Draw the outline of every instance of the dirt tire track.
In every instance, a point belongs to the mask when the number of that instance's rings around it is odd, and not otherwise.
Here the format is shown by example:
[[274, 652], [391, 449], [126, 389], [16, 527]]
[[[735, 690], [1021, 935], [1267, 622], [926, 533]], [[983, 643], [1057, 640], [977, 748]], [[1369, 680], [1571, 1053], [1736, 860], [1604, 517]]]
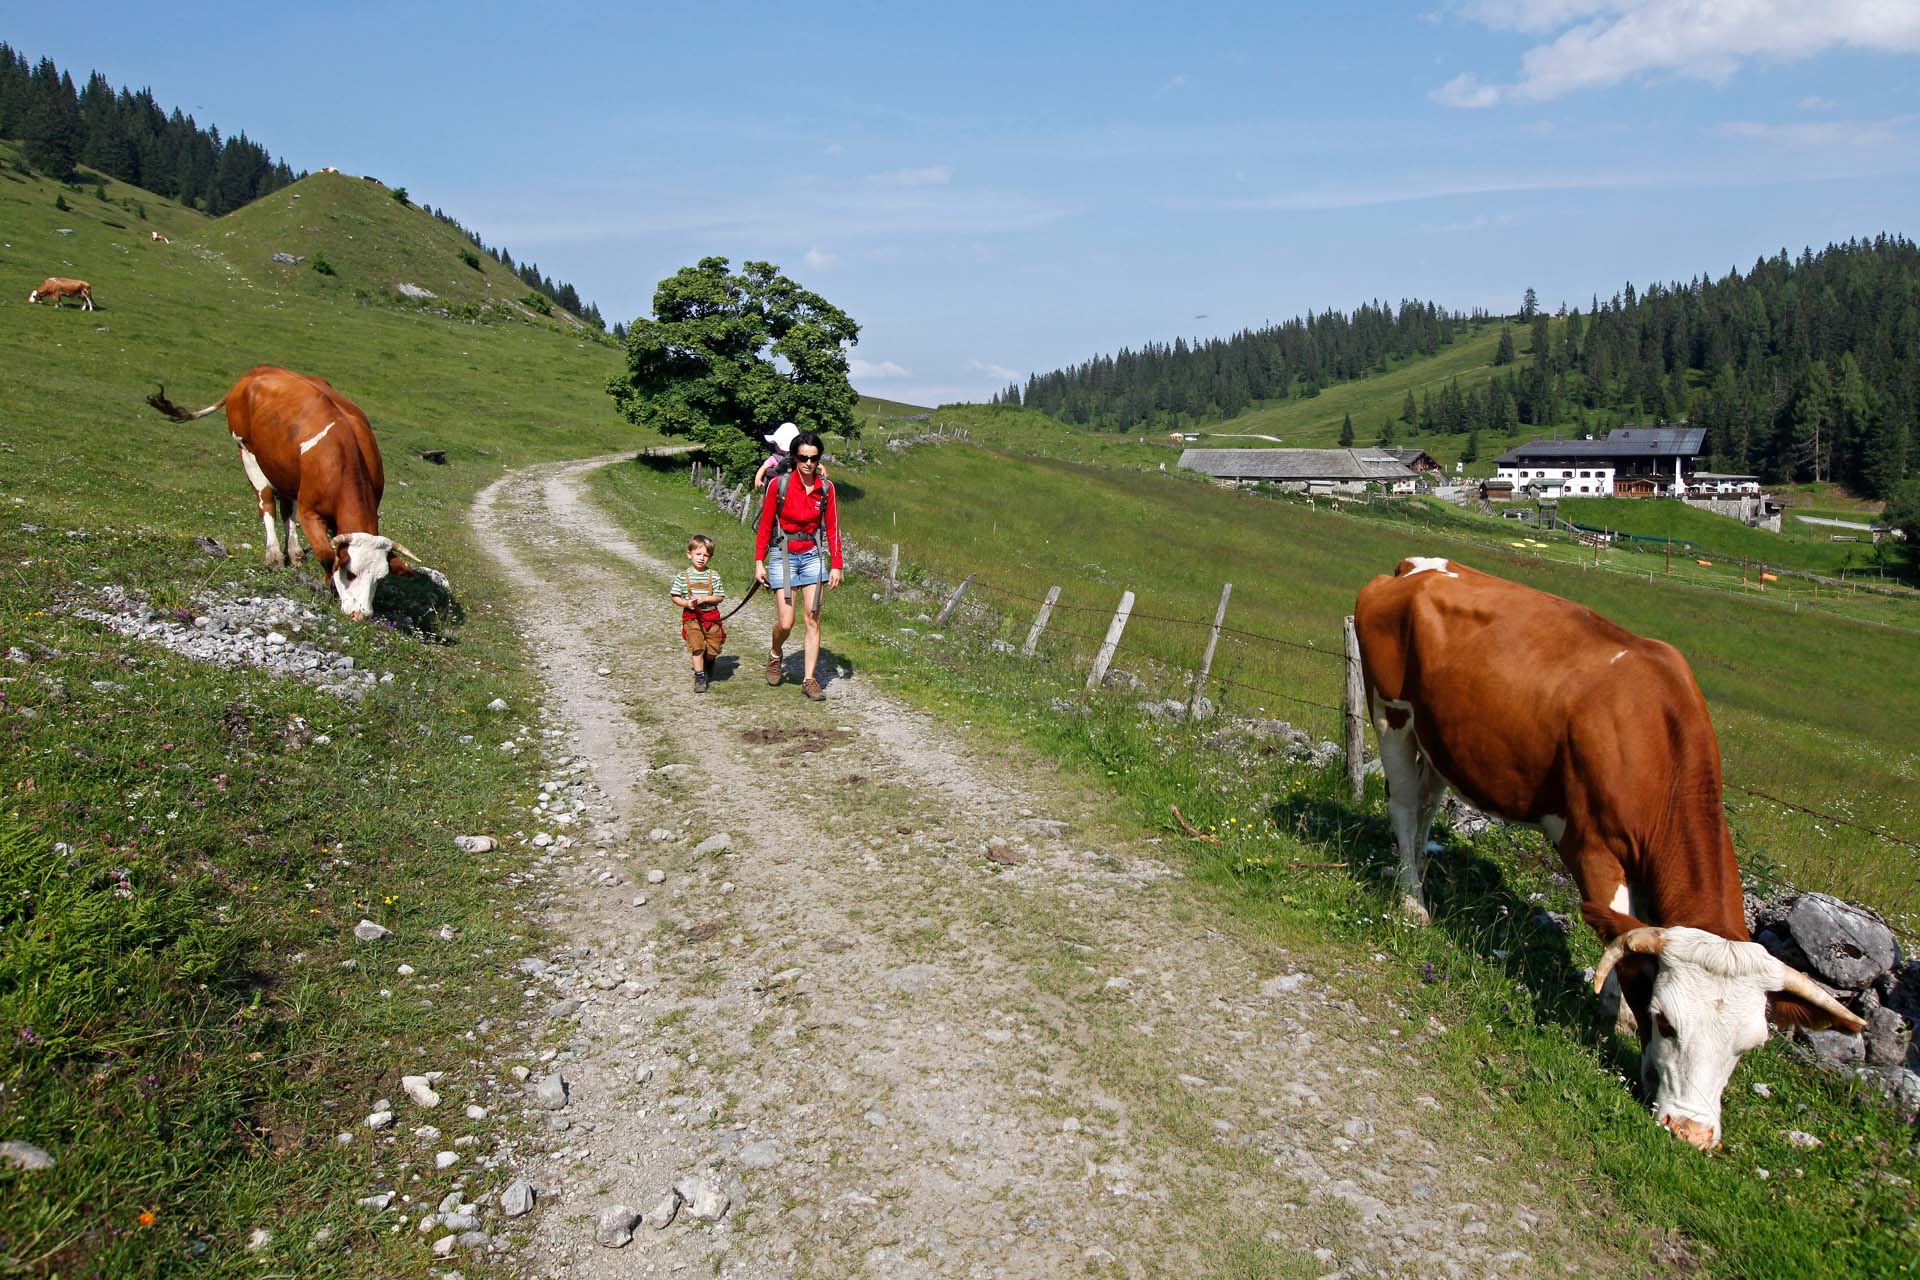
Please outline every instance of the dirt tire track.
[[[594, 1278], [705, 1268], [721, 1276], [1626, 1275], [1649, 1266], [1595, 1245], [1593, 1223], [1506, 1167], [1518, 1153], [1461, 1149], [1459, 1120], [1406, 1093], [1396, 1062], [1420, 1049], [1371, 1026], [1347, 992], [1365, 989], [1365, 970], [1272, 950], [1254, 953], [1210, 922], [1148, 845], [1122, 846], [1032, 762], [978, 754], [954, 731], [854, 678], [831, 679], [822, 707], [759, 676], [769, 614], [757, 601], [730, 623], [734, 673], [696, 697], [664, 587], [672, 569], [635, 546], [582, 491], [599, 458], [511, 472], [477, 497], [471, 523], [505, 572], [556, 713], [604, 796], [598, 824], [544, 866], [547, 922], [572, 943], [547, 960], [529, 1001], [582, 1000], [558, 1019], [553, 1062], [573, 1087], [563, 1113], [529, 1112], [552, 1136], [526, 1169], [542, 1196], [522, 1263], [528, 1274]], [[642, 1225], [623, 1250], [594, 1244], [593, 1218], [615, 1201], [646, 1211], [691, 1173], [730, 1192], [732, 1209], [715, 1224]], [[791, 725], [851, 731], [802, 755], [742, 735]], [[714, 832], [731, 833], [731, 852], [696, 858], [691, 847]]]

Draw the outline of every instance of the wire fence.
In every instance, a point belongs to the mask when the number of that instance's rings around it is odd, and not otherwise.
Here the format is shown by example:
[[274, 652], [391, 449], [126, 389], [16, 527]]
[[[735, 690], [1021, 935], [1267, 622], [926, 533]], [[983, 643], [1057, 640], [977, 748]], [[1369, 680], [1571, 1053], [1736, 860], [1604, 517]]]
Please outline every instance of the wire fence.
[[[929, 604], [944, 597], [939, 625], [963, 627], [984, 637], [998, 653], [1015, 661], [1038, 654], [1054, 663], [1091, 661], [1086, 691], [1095, 695], [1116, 686], [1137, 693], [1163, 693], [1162, 712], [1177, 698], [1187, 714], [1204, 709], [1216, 689], [1224, 702], [1244, 696], [1255, 710], [1278, 702], [1328, 714], [1335, 740], [1343, 735], [1347, 774], [1357, 800], [1366, 768], [1363, 726], [1366, 718], [1357, 644], [1350, 617], [1341, 640], [1324, 644], [1228, 624], [1224, 620], [1228, 584], [1216, 618], [1187, 617], [1132, 609], [1133, 591], [1123, 592], [1121, 608], [1063, 600], [1058, 585], [1043, 597], [972, 573], [955, 584], [920, 566], [908, 565], [903, 577], [897, 543], [884, 558], [843, 538], [848, 571], [874, 581], [888, 598], [922, 597]], [[1723, 788], [1902, 847], [1920, 851], [1920, 838], [1833, 813], [1730, 780], [1723, 780]], [[1327, 671], [1324, 677], [1306, 675], [1290, 690], [1246, 678], [1245, 663], [1213, 663], [1222, 639], [1249, 656], [1268, 679], [1282, 680], [1291, 672]], [[748, 493], [729, 491], [715, 481], [703, 486], [726, 513], [742, 514]], [[1276, 663], [1276, 656], [1305, 653], [1340, 665], [1334, 669]], [[1189, 654], [1209, 635], [1201, 665], [1193, 666], [1174, 655], [1175, 647]], [[1134, 623], [1176, 629], [1185, 642], [1141, 632]], [[1124, 646], [1131, 656], [1124, 680], [1111, 665]], [[1074, 625], [1089, 618], [1106, 622], [1104, 629]], [[1026, 636], [1018, 648], [1005, 638], [1008, 634]], [[1510, 555], [1510, 549], [1476, 543]]]

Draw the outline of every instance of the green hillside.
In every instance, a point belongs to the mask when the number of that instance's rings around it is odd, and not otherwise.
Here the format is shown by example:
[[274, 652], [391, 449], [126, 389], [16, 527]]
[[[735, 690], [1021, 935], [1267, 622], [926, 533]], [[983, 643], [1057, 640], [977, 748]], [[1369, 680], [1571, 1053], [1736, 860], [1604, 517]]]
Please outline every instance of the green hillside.
[[[234, 270], [287, 292], [316, 297], [372, 295], [398, 301], [402, 284], [436, 295], [426, 305], [436, 308], [489, 308], [527, 321], [544, 319], [521, 301], [530, 293], [525, 283], [451, 226], [416, 207], [399, 203], [387, 186], [367, 178], [315, 173], [206, 226], [195, 243], [220, 254]], [[580, 323], [555, 306], [552, 314], [570, 327]], [[300, 259], [292, 265], [271, 260], [277, 252]], [[321, 258], [334, 269], [330, 276], [314, 269]]]
[[[603, 387], [618, 358], [610, 346], [551, 321], [472, 323], [356, 297], [402, 279], [475, 299], [500, 272], [475, 273], [454, 255], [458, 234], [368, 184], [332, 178], [299, 184], [325, 216], [290, 212], [289, 192], [215, 222], [131, 188], [67, 188], [0, 167], [0, 277], [9, 281], [0, 331], [0, 557], [8, 566], [0, 607], [7, 798], [0, 834], [0, 1133], [58, 1152], [55, 1169], [24, 1176], [0, 1169], [0, 1273], [66, 1275], [425, 1276], [430, 1261], [415, 1240], [363, 1231], [351, 1200], [403, 1177], [378, 1147], [333, 1138], [395, 1086], [393, 1068], [429, 1060], [452, 1069], [445, 1088], [472, 1089], [459, 1037], [516, 991], [486, 953], [507, 943], [495, 858], [456, 851], [455, 833], [515, 829], [509, 806], [540, 767], [533, 677], [466, 517], [474, 493], [512, 464], [630, 449], [650, 440], [617, 418]], [[173, 424], [142, 403], [157, 383], [193, 407], [214, 401], [247, 367], [266, 361], [325, 376], [368, 412], [387, 463], [382, 525], [449, 577], [450, 599], [419, 578], [381, 585], [382, 625], [346, 626], [314, 574], [260, 565], [261, 524], [222, 419]], [[72, 615], [110, 589], [136, 593], [163, 617], [193, 618], [219, 600], [282, 596], [316, 612], [305, 634], [392, 678], [352, 705], [301, 682], [190, 661]], [[363, 915], [390, 926], [436, 985], [430, 1000], [386, 998], [393, 970], [346, 969]], [[25, 293], [49, 273], [89, 279], [99, 310], [25, 305]], [[329, 253], [341, 273], [331, 280], [264, 261], [273, 249]], [[424, 1174], [410, 1194], [444, 1196], [451, 1174]], [[274, 1243], [248, 1254], [248, 1233], [265, 1225]], [[479, 1131], [451, 1109], [447, 1137]], [[231, 557], [201, 553], [195, 537], [218, 539]], [[320, 1225], [339, 1233], [331, 1250], [312, 1242]], [[456, 941], [417, 950], [443, 926]], [[485, 715], [495, 697], [515, 710]]]
[[[1557, 509], [1563, 518], [1591, 528], [1607, 529], [1646, 538], [1673, 539], [1677, 548], [1696, 558], [1713, 557], [1751, 560], [1756, 566], [1783, 567], [1827, 575], [1870, 570], [1879, 563], [1897, 568], [1895, 544], [1887, 543], [1877, 556], [1875, 547], [1856, 531], [1812, 526], [1786, 514], [1778, 534], [1746, 526], [1733, 519], [1675, 501], [1627, 501], [1615, 499], [1562, 498]], [[1847, 535], [1848, 542], [1834, 542], [1833, 534]], [[1859, 512], [1839, 518], [1861, 519]]]

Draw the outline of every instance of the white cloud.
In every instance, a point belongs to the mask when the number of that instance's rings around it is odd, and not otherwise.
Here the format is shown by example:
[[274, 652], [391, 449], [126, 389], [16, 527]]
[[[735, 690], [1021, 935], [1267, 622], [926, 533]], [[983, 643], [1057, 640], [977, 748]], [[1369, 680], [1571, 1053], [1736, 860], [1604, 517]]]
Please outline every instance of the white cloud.
[[1582, 90], [1610, 87], [1639, 74], [1666, 73], [1723, 84], [1748, 61], [1792, 62], [1838, 47], [1898, 53], [1920, 53], [1920, 5], [1889, 0], [1679, 0], [1477, 0], [1462, 11], [1471, 19], [1492, 28], [1555, 38], [1524, 53], [1520, 79], [1512, 85], [1483, 85], [1468, 72], [1433, 91], [1434, 100], [1457, 107], [1485, 107], [1501, 101], [1539, 102]]
[[1019, 371], [976, 359], [969, 359], [968, 364], [971, 369], [988, 374], [1004, 383], [1024, 381], [1024, 376]]
[[1786, 123], [1728, 122], [1717, 126], [1711, 131], [1722, 136], [1799, 147], [1830, 147], [1841, 146], [1882, 147], [1898, 144], [1903, 127], [1913, 122], [1912, 116], [1900, 116], [1878, 121], [1813, 121]]
[[1491, 107], [1500, 100], [1500, 90], [1493, 86], [1481, 84], [1473, 73], [1462, 73], [1430, 92], [1428, 96], [1434, 101], [1445, 106], [1473, 109]]
[[849, 373], [851, 377], [866, 380], [875, 380], [901, 378], [912, 376], [908, 370], [891, 361], [883, 361], [873, 362], [855, 357], [849, 359]]
[[821, 251], [816, 247], [810, 247], [803, 256], [804, 265], [811, 270], [822, 271], [829, 270], [838, 265], [839, 259], [837, 255]]
[[1812, 111], [1830, 110], [1836, 108], [1838, 104], [1832, 100], [1817, 96], [1809, 96], [1800, 100], [1797, 105], [1801, 110]]
[[1185, 74], [1174, 74], [1166, 83], [1163, 87], [1167, 90], [1178, 90], [1184, 88], [1187, 83], [1187, 78]]
[[830, 156], [836, 156], [840, 154], [844, 151], [844, 145], [838, 142], [834, 142], [827, 145], [824, 149], [823, 154]]
[[866, 181], [875, 187], [894, 188], [913, 188], [948, 184], [952, 181], [953, 172], [950, 166], [941, 165], [897, 170], [870, 175]]

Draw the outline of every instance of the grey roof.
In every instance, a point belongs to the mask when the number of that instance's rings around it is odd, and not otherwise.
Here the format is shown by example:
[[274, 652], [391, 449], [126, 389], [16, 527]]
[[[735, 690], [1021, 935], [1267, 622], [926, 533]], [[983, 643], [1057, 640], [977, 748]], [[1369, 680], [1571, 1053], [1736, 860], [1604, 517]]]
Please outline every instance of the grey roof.
[[1415, 478], [1412, 470], [1388, 451], [1377, 449], [1282, 449], [1184, 449], [1178, 466], [1219, 478], [1275, 480], [1381, 481], [1390, 482]]
[[1583, 459], [1607, 462], [1638, 461], [1650, 462], [1697, 456], [1704, 445], [1705, 429], [1686, 427], [1647, 428], [1615, 428], [1604, 440], [1533, 440], [1510, 451], [1496, 460], [1496, 465], [1520, 465], [1531, 462], [1554, 463], [1575, 463]]
[[1420, 460], [1424, 458], [1431, 462], [1435, 461], [1427, 451], [1417, 448], [1383, 448], [1376, 452], [1390, 456], [1410, 467], [1415, 466]]

